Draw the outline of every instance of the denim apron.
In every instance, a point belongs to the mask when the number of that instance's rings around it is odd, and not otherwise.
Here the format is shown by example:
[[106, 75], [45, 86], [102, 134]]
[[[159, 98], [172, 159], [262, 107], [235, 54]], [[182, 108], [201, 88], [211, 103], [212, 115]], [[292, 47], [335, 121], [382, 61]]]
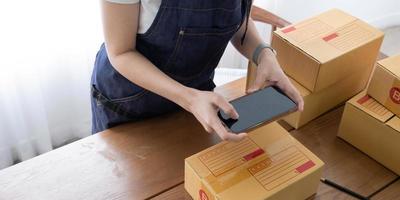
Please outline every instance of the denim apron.
[[[137, 34], [136, 49], [163, 72], [183, 85], [201, 90], [212, 90], [215, 86], [212, 79], [216, 67], [228, 43], [243, 22], [249, 5], [245, 0], [162, 0], [159, 10], [150, 28], [143, 34]], [[174, 103], [131, 82], [116, 71], [109, 61], [104, 43], [102, 44], [96, 58], [91, 80], [92, 134], [125, 122], [134, 121], [163, 114], [177, 110], [179, 106]], [[147, 76], [145, 73], [139, 76]]]

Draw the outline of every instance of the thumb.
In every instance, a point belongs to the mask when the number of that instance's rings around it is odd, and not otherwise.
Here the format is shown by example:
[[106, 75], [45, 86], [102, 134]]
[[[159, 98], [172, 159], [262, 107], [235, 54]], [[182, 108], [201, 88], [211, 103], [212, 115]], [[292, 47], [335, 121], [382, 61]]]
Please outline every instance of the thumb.
[[234, 119], [238, 119], [239, 117], [239, 115], [233, 106], [227, 100], [220, 96], [219, 95], [215, 103], [218, 108], [219, 108], [231, 118]]
[[257, 75], [255, 80], [248, 89], [247, 91], [248, 93], [252, 93], [258, 90], [263, 88], [264, 84], [264, 79], [261, 75]]
[[299, 111], [303, 111], [304, 106], [304, 102], [303, 98], [296, 88], [293, 85], [288, 78], [278, 81], [277, 86], [290, 98], [297, 104], [298, 108]]

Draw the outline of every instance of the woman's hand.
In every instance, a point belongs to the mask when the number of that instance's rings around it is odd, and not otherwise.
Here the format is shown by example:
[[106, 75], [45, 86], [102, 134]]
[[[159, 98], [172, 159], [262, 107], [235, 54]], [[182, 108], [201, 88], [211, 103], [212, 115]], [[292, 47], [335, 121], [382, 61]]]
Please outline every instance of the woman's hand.
[[190, 103], [186, 109], [194, 115], [208, 133], [216, 133], [222, 140], [237, 141], [242, 139], [248, 135], [245, 133], [241, 133], [237, 134], [229, 132], [223, 125], [218, 116], [217, 115], [217, 111], [221, 110], [232, 118], [236, 120], [239, 116], [233, 106], [224, 98], [220, 95], [216, 93], [207, 91], [202, 91], [193, 89], [193, 94], [190, 99]]
[[247, 92], [249, 93], [254, 92], [258, 90], [263, 88], [268, 85], [274, 85], [278, 87], [296, 103], [299, 111], [302, 111], [304, 106], [304, 102], [302, 97], [295, 87], [292, 84], [288, 78], [284, 73], [276, 59], [275, 54], [271, 50], [266, 48], [260, 55], [258, 61], [259, 65], [257, 67], [256, 78], [252, 85], [248, 88]]

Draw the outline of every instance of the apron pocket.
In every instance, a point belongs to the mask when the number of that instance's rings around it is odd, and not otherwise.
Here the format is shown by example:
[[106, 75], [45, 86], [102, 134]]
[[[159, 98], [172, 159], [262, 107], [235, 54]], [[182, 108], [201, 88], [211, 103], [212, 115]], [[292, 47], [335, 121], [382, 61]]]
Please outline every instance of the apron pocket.
[[122, 103], [131, 102], [139, 99], [145, 95], [148, 91], [143, 89], [144, 90], [142, 90], [135, 94], [130, 96], [120, 98], [116, 98], [110, 99], [111, 102], [116, 103]]
[[92, 95], [92, 97], [95, 101], [97, 106], [97, 109], [103, 109], [98, 106], [102, 105], [109, 110], [121, 116], [122, 117], [132, 118], [136, 118], [138, 113], [133, 109], [129, 109], [126, 105], [133, 104], [141, 98], [146, 94], [147, 90], [144, 90], [137, 93], [131, 96], [120, 98], [109, 98], [102, 92], [97, 89], [95, 85], [92, 85], [91, 91]]
[[119, 115], [121, 120], [129, 119], [133, 120], [137, 120], [155, 116], [176, 110], [180, 107], [172, 102], [158, 95], [147, 90], [144, 90], [131, 96], [120, 98], [116, 98], [110, 99], [105, 96], [98, 90], [93, 85], [92, 90], [92, 96], [96, 99], [97, 105], [99, 103], [111, 111]]
[[163, 71], [173, 78], [181, 80], [193, 79], [195, 77], [206, 71], [210, 72], [214, 70], [218, 63], [229, 41], [239, 28], [239, 24], [223, 28], [208, 28], [188, 27], [180, 29], [174, 50], [166, 65], [163, 67]]

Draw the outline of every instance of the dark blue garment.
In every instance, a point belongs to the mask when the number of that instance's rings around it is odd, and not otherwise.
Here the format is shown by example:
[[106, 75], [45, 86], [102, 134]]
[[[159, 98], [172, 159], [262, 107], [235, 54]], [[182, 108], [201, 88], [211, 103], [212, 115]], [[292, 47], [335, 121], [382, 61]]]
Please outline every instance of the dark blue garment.
[[[245, 0], [162, 0], [160, 8], [152, 24], [145, 34], [137, 34], [136, 49], [162, 71], [175, 80], [186, 86], [202, 90], [212, 90], [215, 86], [212, 80], [215, 69], [229, 41], [237, 31], [243, 21], [248, 5]], [[176, 104], [129, 81], [115, 70], [108, 59], [106, 49], [103, 43], [97, 55], [91, 81], [92, 89], [92, 132], [95, 133], [125, 122], [138, 120], [159, 115], [173, 111], [179, 108]], [[140, 76], [147, 76], [145, 73]]]

